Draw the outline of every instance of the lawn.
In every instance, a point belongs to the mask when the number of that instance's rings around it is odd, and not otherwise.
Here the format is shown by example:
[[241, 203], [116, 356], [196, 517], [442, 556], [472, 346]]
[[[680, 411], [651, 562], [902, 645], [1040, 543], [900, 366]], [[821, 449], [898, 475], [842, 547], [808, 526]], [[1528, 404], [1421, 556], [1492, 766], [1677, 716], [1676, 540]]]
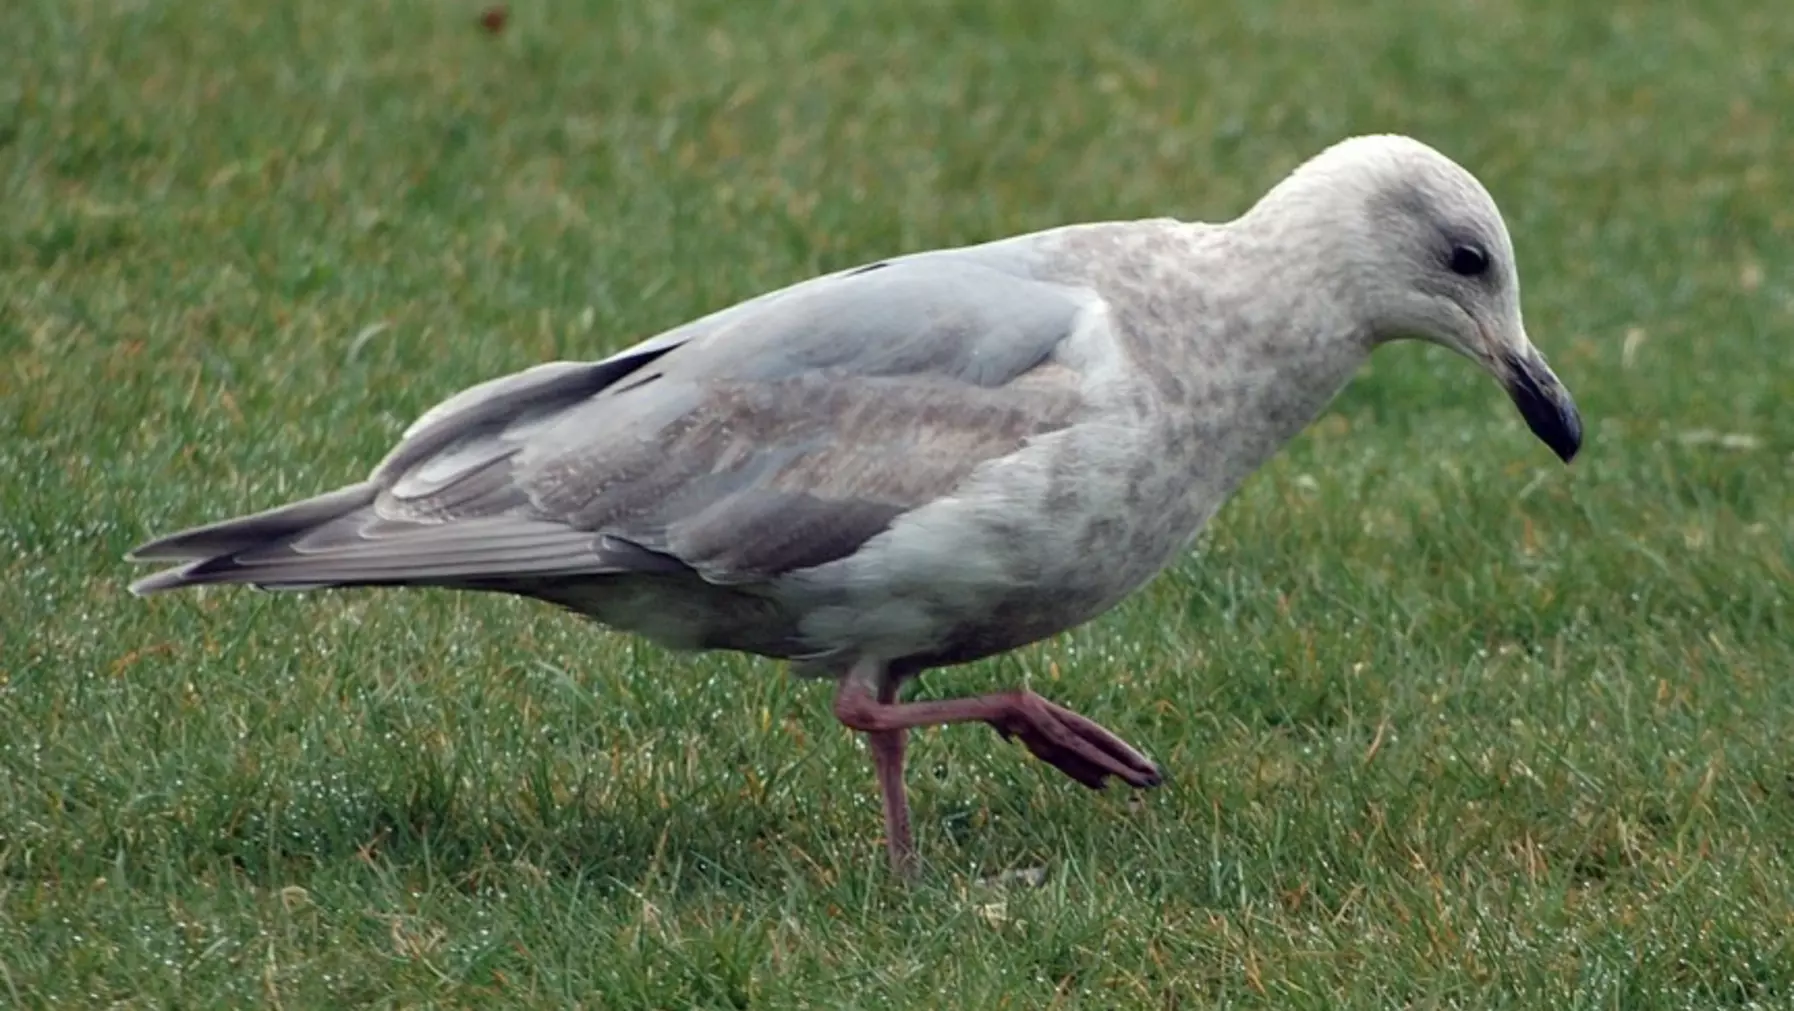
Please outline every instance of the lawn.
[[[19, 0], [0, 31], [0, 933], [0, 1006], [786, 1008], [1765, 1008], [1794, 1006], [1794, 250], [1794, 20], [1780, 3], [1575, 5], [1537, 0], [1197, 3], [1001, 0], [519, 3], [494, 35], [471, 3]], [[1501, 202], [1518, 245], [1529, 329], [1581, 402], [1589, 438], [1569, 469], [1530, 437], [1498, 389], [1466, 362], [1417, 345], [1385, 348], [1321, 421], [1243, 489], [1185, 561], [1103, 620], [1001, 659], [931, 674], [921, 691], [937, 698], [1025, 681], [1140, 743], [1170, 774], [1158, 792], [1090, 794], [981, 727], [932, 730], [912, 743], [911, 790], [926, 870], [911, 888], [887, 874], [871, 768], [860, 742], [831, 719], [828, 688], [742, 656], [674, 655], [526, 602], [432, 592], [271, 595], [230, 588], [135, 600], [121, 554], [147, 535], [320, 491], [363, 475], [412, 417], [464, 385], [556, 357], [593, 357], [765, 289], [873, 258], [1081, 220], [1155, 216], [1224, 220], [1325, 143], [1371, 130], [1419, 135], [1474, 169]]]

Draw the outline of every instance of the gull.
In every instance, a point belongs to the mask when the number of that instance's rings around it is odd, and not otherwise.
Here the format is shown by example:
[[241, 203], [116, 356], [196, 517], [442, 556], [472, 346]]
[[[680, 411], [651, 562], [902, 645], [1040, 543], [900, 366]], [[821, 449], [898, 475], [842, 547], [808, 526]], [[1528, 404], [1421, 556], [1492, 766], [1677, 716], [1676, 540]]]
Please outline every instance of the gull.
[[128, 557], [172, 566], [132, 584], [134, 594], [224, 582], [281, 590], [361, 586], [436, 586], [534, 597], [680, 650], [735, 650], [790, 661], [798, 674], [835, 680], [834, 716], [866, 737], [882, 797], [888, 858], [901, 875], [918, 866], [903, 778], [906, 732], [924, 726], [983, 721], [1084, 786], [1157, 786], [1161, 769], [1111, 731], [1024, 688], [973, 698], [902, 702], [899, 689], [926, 670], [978, 660], [1046, 638], [1102, 615], [1178, 557], [1240, 484], [1319, 414], [1380, 344], [1424, 340], [1463, 354], [1504, 387], [1533, 433], [1567, 463], [1581, 445], [1581, 422], [1571, 397], [1526, 335], [1513, 245], [1496, 203], [1469, 170], [1410, 137], [1350, 137], [1311, 157], [1235, 220], [1217, 224], [1158, 219], [1077, 224], [964, 247], [908, 254], [804, 281], [686, 323], [602, 360], [548, 363], [471, 387], [424, 413], [365, 480], [303, 501], [155, 539]]

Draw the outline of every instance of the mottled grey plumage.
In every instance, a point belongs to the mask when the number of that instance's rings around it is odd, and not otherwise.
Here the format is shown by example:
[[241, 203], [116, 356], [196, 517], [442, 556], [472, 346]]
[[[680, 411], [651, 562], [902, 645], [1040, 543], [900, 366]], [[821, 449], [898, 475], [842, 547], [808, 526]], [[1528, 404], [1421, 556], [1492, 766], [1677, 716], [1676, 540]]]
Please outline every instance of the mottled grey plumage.
[[[705, 317], [596, 363], [552, 363], [469, 389], [426, 413], [365, 482], [308, 501], [168, 537], [138, 549], [133, 558], [179, 563], [134, 585], [137, 593], [222, 581], [289, 589], [345, 585], [435, 585], [530, 594], [677, 647], [735, 649], [799, 661], [807, 672], [839, 676], [863, 669], [882, 687], [928, 667], [977, 659], [1050, 635], [1101, 614], [1175, 558], [1236, 487], [1324, 407], [1378, 343], [1401, 337], [1429, 338], [1476, 358], [1512, 388], [1533, 384], [1528, 419], [1557, 449], [1580, 438], [1573, 408], [1524, 336], [1510, 242], [1494, 204], [1470, 174], [1417, 141], [1382, 136], [1342, 142], [1297, 171], [1242, 218], [1222, 226], [1156, 220], [1071, 226], [966, 248], [921, 253], [811, 280]], [[1484, 252], [1489, 269], [1466, 277], [1451, 258], [1467, 243]]]

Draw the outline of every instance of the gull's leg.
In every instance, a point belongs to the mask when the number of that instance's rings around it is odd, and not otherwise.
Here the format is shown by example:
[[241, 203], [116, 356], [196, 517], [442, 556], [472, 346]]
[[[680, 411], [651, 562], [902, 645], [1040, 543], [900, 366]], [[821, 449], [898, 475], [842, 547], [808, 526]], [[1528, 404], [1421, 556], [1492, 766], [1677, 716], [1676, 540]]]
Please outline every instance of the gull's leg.
[[1156, 787], [1163, 777], [1154, 763], [1109, 731], [1089, 719], [1047, 701], [1029, 691], [1021, 690], [972, 698], [899, 704], [883, 692], [883, 668], [874, 679], [858, 665], [840, 684], [835, 704], [836, 717], [846, 726], [874, 735], [916, 727], [976, 721], [989, 723], [1004, 736], [1018, 738], [1033, 754], [1090, 788], [1102, 788], [1110, 775], [1134, 787]]
[[[887, 849], [892, 868], [901, 876], [912, 876], [916, 867], [916, 852], [913, 840], [904, 774], [907, 728], [867, 731], [867, 736], [883, 801]], [[894, 704], [898, 691], [898, 682], [887, 679], [880, 686], [877, 697], [880, 704]]]
[[[904, 727], [881, 729], [849, 725], [866, 734], [883, 803], [887, 849], [893, 871], [906, 878], [914, 873], [916, 860], [904, 779], [904, 764], [908, 729]], [[891, 677], [883, 663], [864, 660], [855, 664], [842, 681], [841, 693], [863, 694], [876, 700], [877, 705], [889, 706], [894, 705], [901, 681]], [[841, 713], [837, 701], [837, 716]]]

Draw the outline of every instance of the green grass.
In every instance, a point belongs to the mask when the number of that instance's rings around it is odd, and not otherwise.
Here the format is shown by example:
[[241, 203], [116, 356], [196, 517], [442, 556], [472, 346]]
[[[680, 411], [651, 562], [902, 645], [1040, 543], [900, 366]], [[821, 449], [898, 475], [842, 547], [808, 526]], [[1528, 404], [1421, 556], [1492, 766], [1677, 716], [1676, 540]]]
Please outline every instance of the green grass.
[[[1584, 5], [1532, 0], [1101, 4], [1083, 1], [519, 3], [502, 37], [479, 32], [471, 4], [22, 1], [0, 31], [0, 1006], [1192, 1007], [1764, 1008], [1794, 1005], [1794, 369], [1793, 19], [1779, 3]], [[1478, 171], [1503, 204], [1519, 247], [1530, 329], [1584, 406], [1586, 456], [1561, 469], [1468, 363], [1413, 346], [1384, 350], [1322, 422], [1244, 489], [1188, 560], [1101, 622], [1011, 656], [930, 676], [927, 694], [968, 693], [1021, 680], [1110, 724], [1164, 762], [1171, 780], [1152, 795], [1089, 794], [978, 727], [920, 734], [910, 777], [927, 873], [907, 890], [886, 875], [868, 759], [829, 714], [828, 689], [740, 656], [674, 656], [523, 602], [419, 592], [281, 596], [222, 590], [136, 601], [120, 554], [148, 534], [325, 489], [361, 475], [420, 410], [464, 385], [556, 356], [591, 357], [771, 286], [882, 255], [1101, 217], [1228, 218], [1299, 160], [1347, 132], [1421, 135]], [[991, 886], [987, 876], [1036, 866], [1043, 887]]]

